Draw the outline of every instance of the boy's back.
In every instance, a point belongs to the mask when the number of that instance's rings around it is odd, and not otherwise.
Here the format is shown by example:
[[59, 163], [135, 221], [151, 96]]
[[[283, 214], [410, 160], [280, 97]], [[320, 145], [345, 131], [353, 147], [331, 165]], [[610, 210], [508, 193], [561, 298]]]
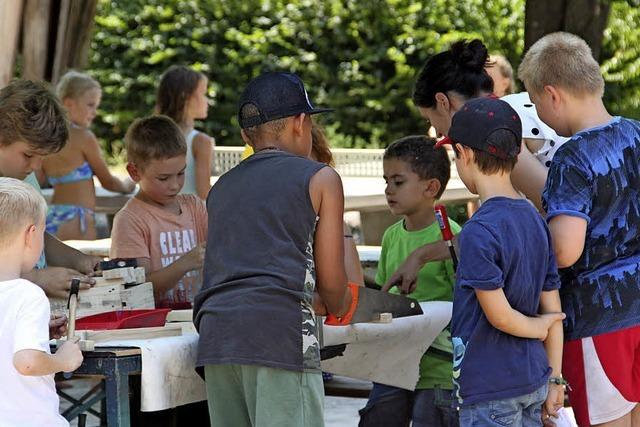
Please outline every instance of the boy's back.
[[21, 375], [16, 369], [13, 362], [15, 352], [23, 350], [33, 350], [50, 353], [48, 329], [50, 313], [48, 300], [40, 287], [26, 280], [18, 279], [0, 282], [0, 385], [0, 425], [15, 426], [68, 426], [67, 421], [59, 415], [59, 400], [55, 390], [54, 375], [31, 376]]
[[210, 193], [208, 199], [209, 221], [209, 243], [205, 259], [203, 288], [196, 300], [194, 309], [195, 321], [200, 333], [198, 364], [227, 363], [264, 366], [299, 371], [306, 369], [319, 369], [319, 346], [316, 337], [315, 319], [311, 311], [312, 295], [315, 288], [313, 250], [316, 216], [309, 194], [310, 179], [325, 165], [279, 150], [268, 149], [258, 152], [221, 177]]
[[495, 197], [485, 201], [480, 208], [464, 226], [460, 234], [460, 263], [458, 267], [453, 309], [452, 330], [454, 345], [454, 380], [459, 386], [458, 397], [465, 404], [515, 397], [533, 392], [545, 384], [551, 370], [542, 342], [536, 339], [523, 339], [502, 332], [492, 326], [483, 311], [475, 294], [475, 290], [493, 290], [502, 288], [507, 299], [512, 308], [527, 316], [537, 316], [541, 292], [559, 288], [559, 283], [555, 272], [556, 266], [546, 225], [533, 206], [527, 200]]

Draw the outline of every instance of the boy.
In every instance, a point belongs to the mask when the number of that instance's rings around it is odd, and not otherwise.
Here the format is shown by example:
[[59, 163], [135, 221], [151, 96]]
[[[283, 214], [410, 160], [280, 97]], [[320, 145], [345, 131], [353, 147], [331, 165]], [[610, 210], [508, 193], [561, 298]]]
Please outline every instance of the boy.
[[559, 134], [573, 137], [559, 149], [553, 159], [543, 195], [549, 225], [562, 280], [561, 296], [563, 309], [566, 313], [563, 371], [571, 385], [569, 396], [579, 425], [637, 425], [640, 415], [640, 320], [640, 239], [640, 218], [638, 208], [640, 181], [640, 123], [629, 119], [610, 116], [602, 102], [604, 83], [599, 67], [587, 44], [577, 36], [566, 33], [556, 33], [540, 38], [527, 52], [519, 71], [540, 117]]
[[15, 426], [69, 426], [68, 422], [59, 414], [59, 400], [55, 390], [54, 373], [64, 371], [72, 371], [79, 367], [83, 358], [77, 342], [65, 342], [54, 355], [50, 355], [48, 326], [50, 315], [49, 303], [42, 289], [27, 280], [20, 278], [22, 274], [32, 269], [40, 256], [44, 245], [44, 225], [46, 210], [46, 203], [33, 187], [13, 178], [0, 178], [0, 277], [0, 381], [3, 385], [0, 389], [0, 424]]
[[178, 195], [184, 183], [187, 149], [183, 134], [177, 125], [167, 116], [152, 116], [134, 121], [127, 132], [125, 138], [128, 159], [127, 170], [131, 178], [140, 185], [140, 190], [115, 216], [112, 234], [112, 246], [110, 252], [111, 258], [136, 258], [139, 266], [144, 267], [147, 273], [147, 279], [153, 283], [156, 307], [179, 308], [190, 308], [194, 297], [201, 285], [201, 272], [207, 228], [206, 208], [203, 201], [194, 195]]
[[[379, 260], [376, 281], [382, 287], [390, 276], [412, 251], [426, 243], [441, 240], [441, 233], [434, 211], [434, 203], [443, 193], [450, 177], [450, 161], [444, 148], [434, 149], [435, 140], [422, 136], [408, 136], [392, 143], [385, 151], [383, 159], [384, 178], [387, 184], [385, 193], [391, 212], [395, 215], [400, 215], [403, 219], [388, 228], [383, 235], [381, 256]], [[422, 358], [420, 364], [420, 377], [414, 392], [375, 383], [366, 406], [361, 412], [360, 426], [407, 426], [412, 419], [413, 426], [446, 427], [457, 425], [457, 413], [452, 409], [451, 400], [452, 345], [448, 327], [438, 337]], [[453, 301], [454, 274], [452, 261], [429, 262], [419, 271], [416, 289], [409, 294], [419, 301]], [[456, 233], [460, 231], [460, 226], [451, 220], [452, 229]]]
[[[328, 166], [308, 159], [312, 147], [311, 115], [330, 110], [313, 108], [300, 77], [289, 73], [265, 73], [252, 80], [241, 95], [238, 117], [243, 140], [256, 152], [220, 178], [208, 196], [209, 230], [203, 288], [196, 298], [194, 320], [200, 334], [197, 365], [204, 366], [211, 423], [215, 426], [323, 426], [323, 388], [314, 307], [318, 314], [330, 313], [342, 317], [352, 304], [344, 267], [343, 220], [343, 195], [340, 177]], [[315, 285], [327, 309], [313, 301]]]
[[[53, 94], [41, 84], [26, 80], [16, 80], [0, 90], [0, 176], [10, 177], [22, 180], [41, 167], [43, 157], [51, 153], [59, 151], [66, 143], [68, 136], [67, 123], [64, 111]], [[24, 278], [36, 283], [51, 297], [67, 298], [72, 278], [81, 279], [81, 289], [87, 289], [94, 281], [89, 276], [100, 259], [88, 256], [64, 244], [50, 234], [45, 233], [45, 248], [46, 262], [38, 262], [38, 269], [26, 272]]]
[[[522, 133], [520, 120], [515, 112], [506, 102], [489, 97], [468, 101], [453, 117], [449, 136], [437, 144], [452, 143], [456, 156], [455, 161], [460, 177], [470, 191], [480, 197], [482, 205], [462, 229], [459, 239], [460, 256], [453, 301], [452, 328], [454, 352], [453, 373], [455, 393], [460, 411], [460, 425], [503, 425], [540, 426], [543, 402], [549, 414], [555, 415], [562, 402], [563, 394], [561, 372], [562, 331], [559, 294], [557, 290], [560, 286], [555, 259], [546, 225], [533, 206], [513, 188], [510, 177], [520, 149]], [[548, 313], [535, 317], [539, 312]]]

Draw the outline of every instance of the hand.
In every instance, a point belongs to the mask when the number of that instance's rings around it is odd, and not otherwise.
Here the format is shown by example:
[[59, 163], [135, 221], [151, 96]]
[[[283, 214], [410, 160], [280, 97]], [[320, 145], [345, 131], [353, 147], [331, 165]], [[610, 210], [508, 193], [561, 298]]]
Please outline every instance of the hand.
[[180, 259], [184, 264], [186, 271], [198, 270], [203, 267], [205, 253], [206, 243], [202, 242], [186, 254], [181, 257]]
[[100, 262], [103, 258], [82, 254], [81, 254], [76, 257], [76, 262], [74, 263], [74, 267], [77, 271], [81, 273], [89, 276], [93, 275]]
[[326, 316], [328, 312], [326, 307], [320, 296], [317, 292], [314, 292], [313, 297], [312, 306], [314, 311], [316, 315], [325, 316]]
[[67, 331], [67, 319], [66, 315], [62, 314], [52, 314], [50, 318], [49, 327], [49, 333], [50, 339], [58, 339], [65, 335]]
[[542, 421], [544, 426], [555, 426], [554, 418], [558, 419], [558, 410], [564, 406], [564, 387], [561, 385], [553, 384], [549, 384], [549, 389], [547, 398], [542, 408]]
[[82, 274], [78, 271], [63, 267], [50, 267], [40, 270], [34, 270], [29, 274], [27, 278], [35, 283], [43, 289], [48, 297], [67, 299], [71, 285], [71, 280], [75, 278], [80, 279], [80, 290], [84, 290], [88, 289], [95, 284], [95, 280]]
[[387, 292], [394, 286], [399, 286], [401, 293], [406, 294], [412, 293], [417, 288], [417, 276], [420, 269], [422, 268], [423, 264], [417, 251], [414, 251], [392, 275], [382, 288], [383, 291]]
[[65, 342], [56, 350], [55, 356], [59, 359], [62, 366], [62, 371], [67, 372], [72, 372], [80, 366], [83, 360], [83, 356], [78, 343], [79, 339], [77, 336]]
[[546, 314], [541, 314], [536, 317], [539, 329], [539, 334], [538, 338], [543, 341], [547, 338], [548, 332], [550, 327], [557, 321], [562, 321], [567, 316], [563, 313], [544, 313]]

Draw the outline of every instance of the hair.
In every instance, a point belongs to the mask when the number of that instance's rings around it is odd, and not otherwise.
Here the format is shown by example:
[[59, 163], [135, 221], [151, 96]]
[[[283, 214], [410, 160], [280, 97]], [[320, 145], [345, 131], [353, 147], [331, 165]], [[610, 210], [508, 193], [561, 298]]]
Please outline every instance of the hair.
[[[488, 152], [460, 144], [472, 150], [474, 155], [474, 162], [477, 166], [480, 172], [486, 175], [490, 175], [500, 173], [510, 173], [514, 168], [517, 161], [517, 156], [505, 158], [500, 158]], [[492, 145], [502, 152], [509, 152], [513, 143], [513, 139], [517, 138], [511, 130], [503, 129], [497, 129], [486, 138], [488, 145]], [[459, 153], [454, 143], [453, 148], [457, 158]], [[515, 143], [520, 144], [520, 139]]]
[[314, 121], [313, 120], [311, 134], [312, 132], [312, 155], [318, 162], [326, 164], [332, 167], [335, 167], [334, 159], [327, 139], [321, 125]]
[[[282, 118], [270, 121], [257, 126], [249, 127], [242, 129], [248, 139], [254, 144], [260, 142], [266, 137], [278, 139], [285, 128], [289, 117]], [[240, 113], [241, 122], [249, 118], [260, 115], [259, 109], [253, 103], [247, 103], [242, 106]]]
[[157, 91], [156, 112], [169, 117], [179, 124], [183, 123], [185, 119], [185, 112], [187, 104], [190, 98], [196, 90], [200, 81], [207, 78], [201, 73], [184, 66], [172, 66], [163, 74]]
[[533, 44], [526, 54], [518, 70], [519, 77], [525, 84], [528, 90], [534, 93], [542, 93], [547, 85], [563, 88], [575, 95], [596, 94], [602, 97], [604, 93], [604, 81], [598, 64], [593, 56], [590, 48], [584, 40], [577, 36], [566, 32], [556, 32], [543, 37]]
[[428, 59], [420, 72], [414, 89], [413, 98], [414, 104], [420, 107], [431, 108], [436, 105], [435, 94], [439, 92], [445, 93], [453, 92], [467, 99], [478, 97], [483, 92], [489, 93], [493, 91], [493, 81], [487, 73], [484, 68], [488, 63], [488, 51], [484, 44], [477, 38], [469, 42], [462, 40], [455, 43], [446, 51], [439, 53]]
[[166, 116], [160, 115], [155, 115], [144, 118], [135, 120], [128, 129], [125, 136], [125, 140], [128, 162], [135, 164], [139, 169], [143, 169], [153, 160], [160, 160], [172, 158], [181, 155], [186, 155], [187, 147], [184, 135], [180, 129], [173, 120]]
[[77, 99], [89, 91], [95, 89], [101, 90], [100, 84], [92, 77], [85, 73], [79, 72], [74, 70], [70, 70], [61, 77], [56, 87], [56, 91], [58, 98], [62, 101], [68, 98], [71, 99]]
[[47, 206], [44, 199], [35, 188], [17, 179], [4, 177], [0, 177], [0, 248], [5, 248], [12, 243], [12, 240], [21, 229], [23, 227], [27, 225], [36, 224], [44, 220], [47, 210]]
[[510, 79], [510, 84], [506, 91], [505, 96], [516, 92], [515, 83], [513, 69], [509, 61], [502, 55], [490, 55], [489, 61], [485, 67], [496, 67], [502, 77]]
[[60, 151], [64, 146], [68, 138], [68, 124], [64, 110], [57, 99], [43, 84], [27, 80], [17, 80], [0, 90], [0, 145], [6, 146], [23, 140], [34, 149], [44, 154], [48, 154]]
[[433, 179], [437, 179], [440, 184], [440, 189], [435, 198], [440, 198], [443, 193], [450, 178], [450, 160], [444, 147], [434, 148], [437, 140], [423, 135], [413, 135], [404, 137], [395, 141], [385, 149], [383, 160], [396, 159], [403, 161], [409, 164], [412, 171], [418, 175], [422, 180]]

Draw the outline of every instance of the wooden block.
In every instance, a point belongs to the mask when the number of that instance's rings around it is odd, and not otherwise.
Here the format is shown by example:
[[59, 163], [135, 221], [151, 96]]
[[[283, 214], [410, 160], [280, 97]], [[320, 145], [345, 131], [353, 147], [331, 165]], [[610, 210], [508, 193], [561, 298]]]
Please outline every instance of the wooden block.
[[123, 308], [134, 309], [155, 309], [155, 303], [153, 291], [153, 286], [151, 282], [147, 282], [125, 288], [121, 293], [121, 299]]
[[392, 313], [380, 313], [376, 315], [376, 317], [369, 323], [391, 323], [393, 318], [392, 317]]
[[144, 268], [145, 267], [137, 267], [134, 269], [135, 279], [135, 283], [145, 283], [146, 281], [146, 272]]
[[122, 285], [126, 283], [126, 282], [123, 278], [108, 279], [101, 276], [97, 276], [92, 278], [96, 281], [94, 287], [111, 286]]
[[95, 342], [96, 343], [115, 340], [144, 339], [149, 339], [162, 337], [177, 336], [182, 335], [182, 326], [178, 324], [174, 325], [168, 325], [161, 327], [140, 328], [128, 329], [104, 330], [91, 330], [83, 331], [86, 335], [87, 339]]
[[184, 310], [173, 310], [168, 313], [167, 318], [167, 322], [192, 322], [193, 316], [193, 309], [186, 309]]
[[136, 277], [135, 268], [131, 267], [127, 267], [123, 268], [117, 268], [109, 270], [102, 271], [102, 277], [106, 279], [123, 279], [127, 283], [136, 283]]
[[[81, 351], [94, 351], [95, 349], [95, 341], [89, 340], [80, 339], [78, 342]], [[66, 338], [62, 339], [57, 339], [56, 344], [57, 348], [60, 348], [65, 341], [66, 343]]]

